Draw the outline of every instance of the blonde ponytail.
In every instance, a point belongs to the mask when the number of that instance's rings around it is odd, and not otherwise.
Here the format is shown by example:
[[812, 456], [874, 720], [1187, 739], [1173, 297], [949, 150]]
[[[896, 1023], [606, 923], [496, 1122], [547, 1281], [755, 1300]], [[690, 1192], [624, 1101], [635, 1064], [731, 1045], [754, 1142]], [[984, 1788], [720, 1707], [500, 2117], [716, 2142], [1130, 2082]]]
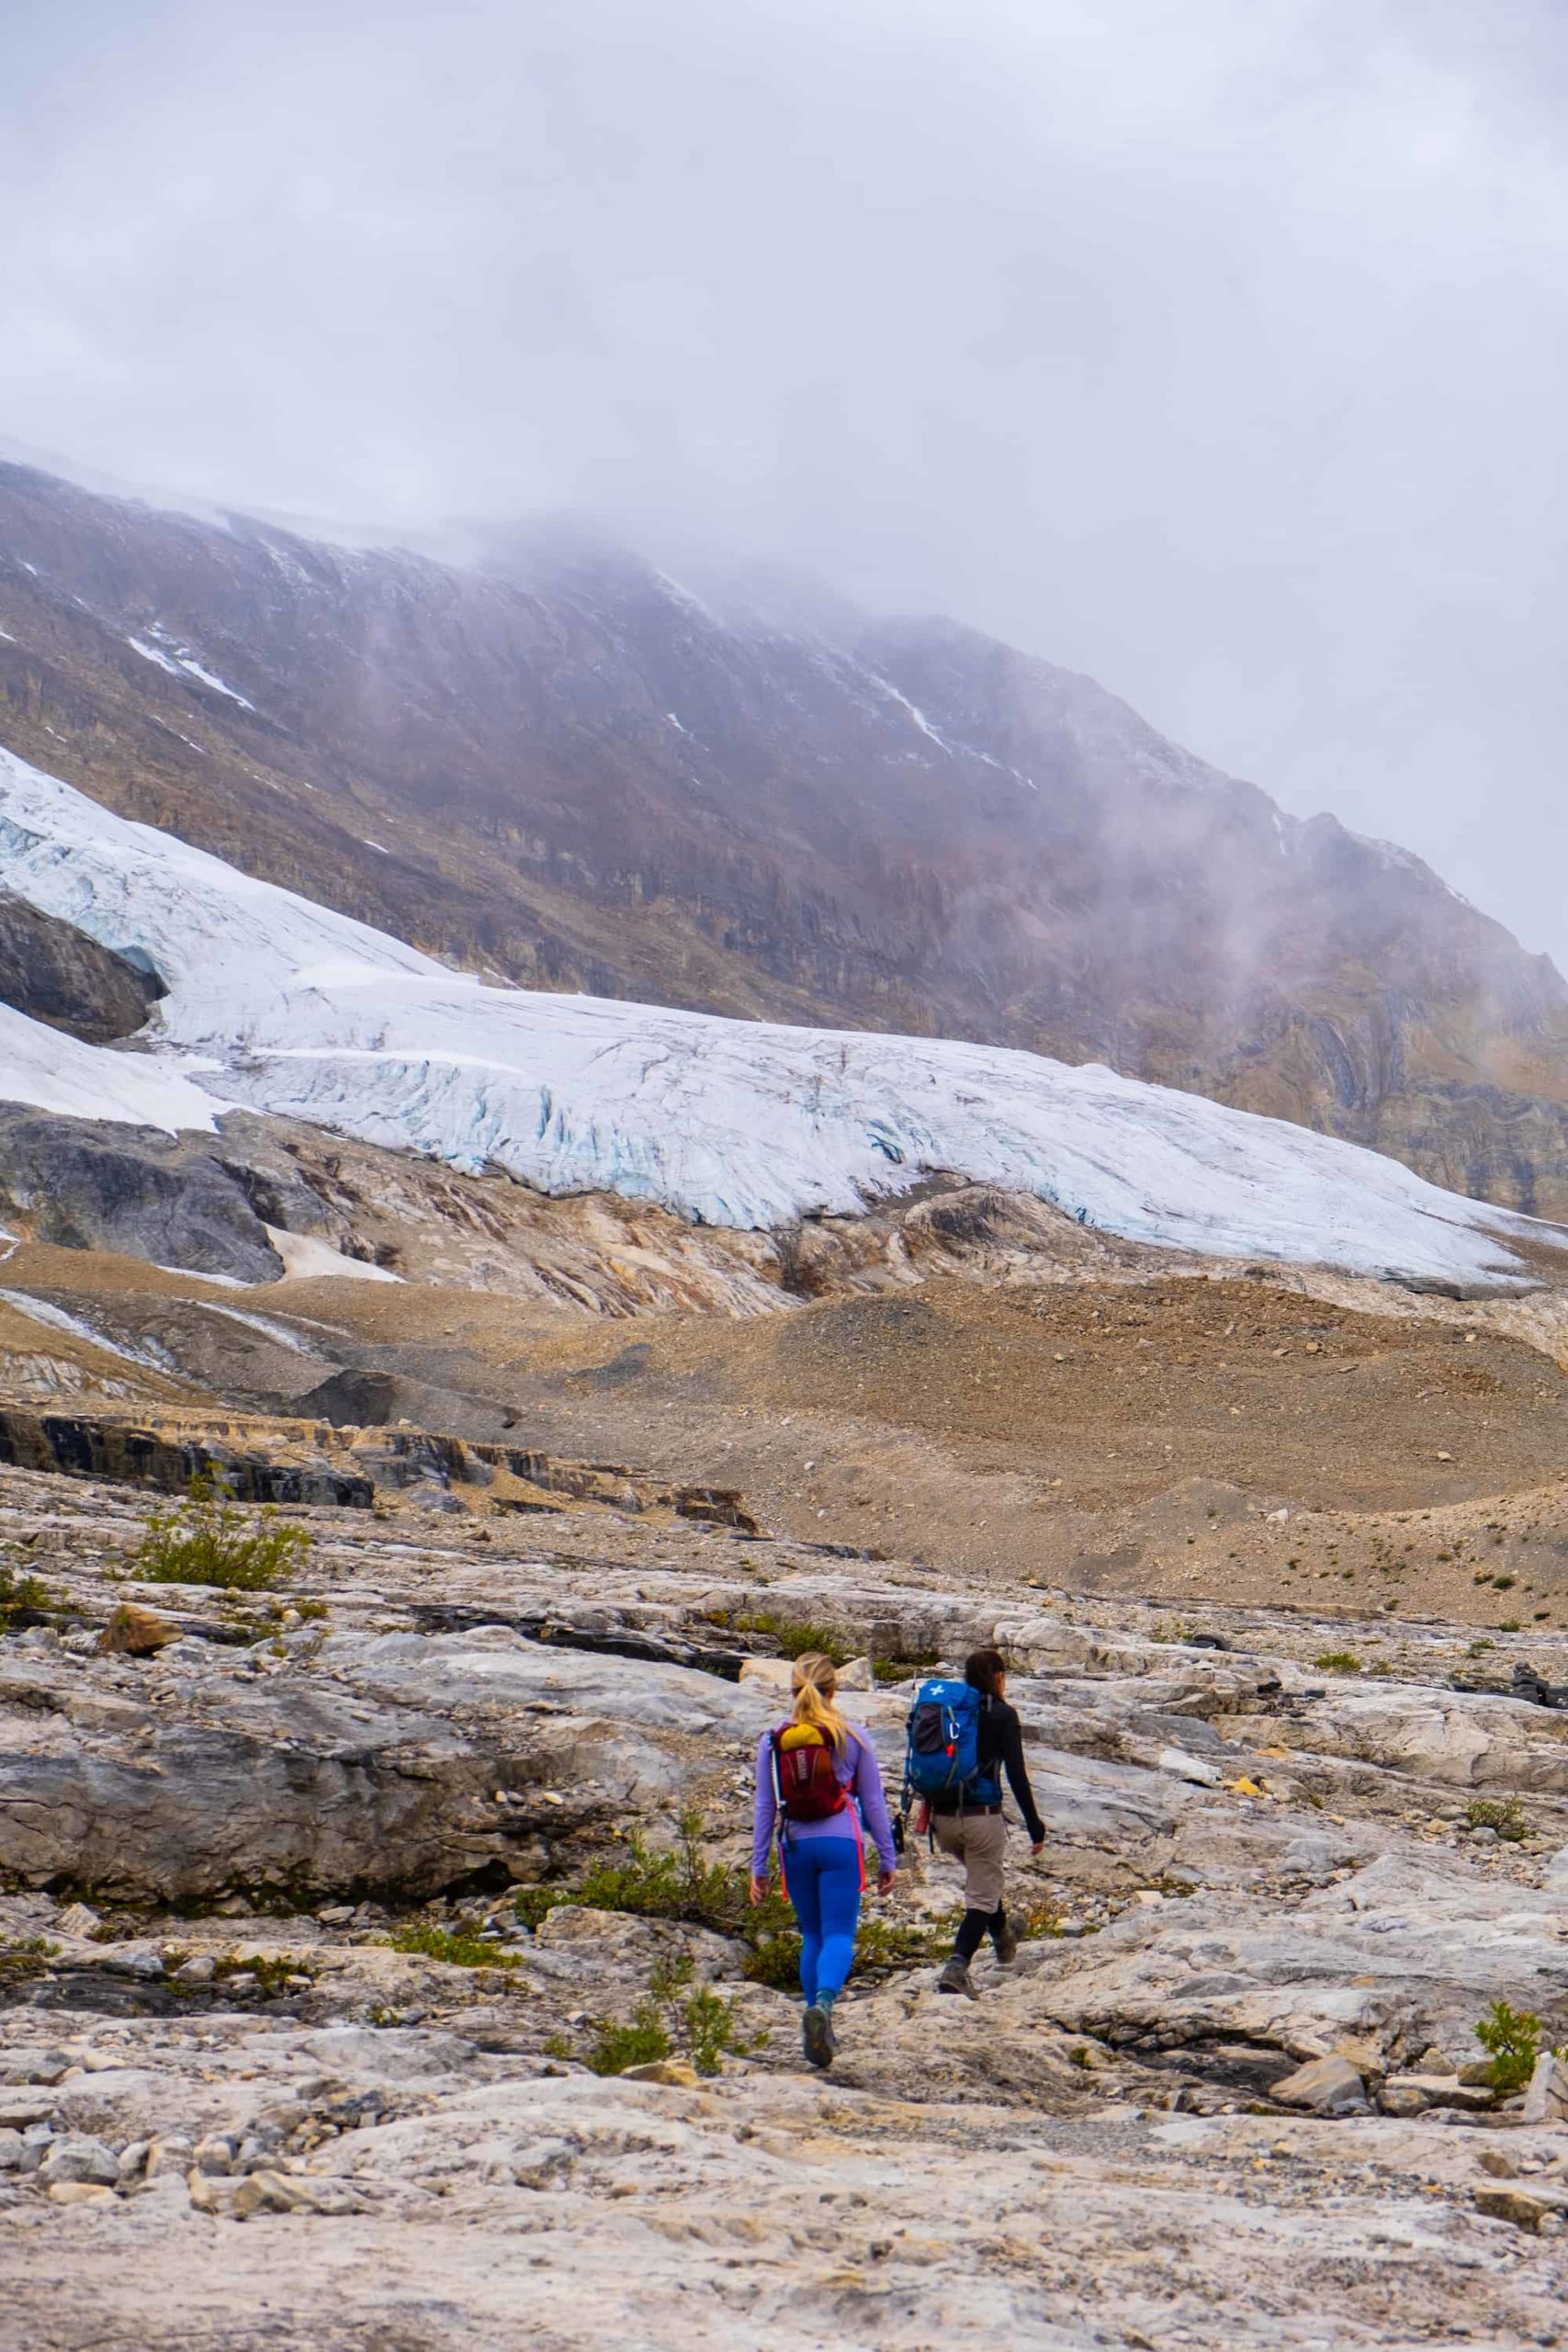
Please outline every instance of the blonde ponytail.
[[836, 1670], [831, 1660], [822, 1653], [806, 1653], [793, 1663], [794, 1723], [818, 1731], [829, 1740], [836, 1753], [842, 1756], [851, 1736], [851, 1726], [834, 1704], [838, 1688]]

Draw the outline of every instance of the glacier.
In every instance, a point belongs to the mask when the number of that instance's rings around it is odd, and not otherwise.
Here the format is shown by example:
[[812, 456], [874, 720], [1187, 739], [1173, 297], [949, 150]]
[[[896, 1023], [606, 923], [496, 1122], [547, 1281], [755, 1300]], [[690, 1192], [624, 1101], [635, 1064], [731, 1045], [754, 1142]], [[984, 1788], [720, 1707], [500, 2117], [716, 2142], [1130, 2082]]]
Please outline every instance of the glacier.
[[212, 1132], [223, 1104], [186, 1075], [178, 1063], [158, 1054], [116, 1052], [87, 1045], [0, 1003], [0, 1099], [52, 1114], [162, 1128], [173, 1134], [184, 1130]]
[[[135, 1053], [46, 1037], [81, 1115], [134, 1118], [139, 1088], [167, 1087], [156, 1124], [209, 1125], [219, 1102], [289, 1116], [472, 1170], [496, 1166], [549, 1194], [605, 1190], [717, 1225], [769, 1228], [813, 1213], [853, 1214], [931, 1175], [949, 1175], [1035, 1194], [1081, 1221], [1131, 1239], [1208, 1255], [1506, 1287], [1529, 1280], [1509, 1240], [1567, 1238], [1515, 1213], [1445, 1192], [1381, 1154], [1202, 1098], [1013, 1049], [872, 1033], [822, 1031], [491, 985], [151, 828], [119, 819], [73, 788], [0, 750], [0, 886], [155, 968], [167, 989]], [[34, 1101], [24, 1045], [15, 1012], [0, 1020], [0, 1099]], [[100, 1108], [89, 1112], [90, 1065], [100, 1073]]]

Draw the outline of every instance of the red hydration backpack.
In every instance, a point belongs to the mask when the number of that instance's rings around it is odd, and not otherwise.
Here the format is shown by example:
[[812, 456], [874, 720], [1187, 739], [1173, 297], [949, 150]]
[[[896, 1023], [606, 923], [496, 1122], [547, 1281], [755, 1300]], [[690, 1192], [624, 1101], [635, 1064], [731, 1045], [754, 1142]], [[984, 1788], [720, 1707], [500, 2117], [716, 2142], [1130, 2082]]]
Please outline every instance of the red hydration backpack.
[[792, 1723], [770, 1734], [775, 1790], [781, 1813], [789, 1821], [808, 1822], [825, 1819], [841, 1811], [847, 1803], [847, 1791], [840, 1784], [835, 1772], [835, 1749], [827, 1736], [814, 1727]]

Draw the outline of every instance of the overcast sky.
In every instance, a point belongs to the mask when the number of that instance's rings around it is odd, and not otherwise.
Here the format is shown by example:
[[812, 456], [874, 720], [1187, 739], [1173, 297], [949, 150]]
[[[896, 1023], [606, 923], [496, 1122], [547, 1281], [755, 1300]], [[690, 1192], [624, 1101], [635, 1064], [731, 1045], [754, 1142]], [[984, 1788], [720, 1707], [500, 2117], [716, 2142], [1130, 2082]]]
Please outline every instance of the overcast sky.
[[1568, 306], [1568, 9], [1552, 0], [7, 0], [0, 22], [0, 441], [186, 498], [398, 528], [579, 506], [662, 545], [684, 535], [802, 563], [874, 605], [944, 609], [1100, 679], [1194, 750], [1310, 811], [1402, 840], [1568, 968], [1563, 760], [1568, 706], [1562, 621]]

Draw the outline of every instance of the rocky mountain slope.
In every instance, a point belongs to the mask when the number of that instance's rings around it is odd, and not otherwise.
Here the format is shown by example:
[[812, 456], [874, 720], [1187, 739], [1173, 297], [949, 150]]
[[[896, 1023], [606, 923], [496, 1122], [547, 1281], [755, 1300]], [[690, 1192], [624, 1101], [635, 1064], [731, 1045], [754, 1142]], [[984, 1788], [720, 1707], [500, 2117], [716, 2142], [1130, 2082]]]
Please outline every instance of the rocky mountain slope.
[[[518, 1521], [293, 1509], [282, 1522], [311, 1541], [276, 1589], [238, 1596], [148, 1577], [146, 1503], [128, 1492], [0, 1469], [0, 1536], [31, 1578], [0, 1637], [0, 2344], [40, 2352], [138, 2352], [154, 2344], [434, 2352], [437, 2346], [682, 2345], [715, 2352], [774, 2337], [875, 2352], [996, 2343], [1269, 2352], [1480, 2343], [1508, 2352], [1562, 2343], [1568, 2202], [1568, 2072], [1538, 2046], [1568, 2031], [1568, 1715], [1519, 1695], [1452, 1624], [1392, 1625], [1386, 1671], [1361, 1686], [1312, 1661], [1344, 1634], [1313, 1615], [1202, 1607], [1180, 1642], [1145, 1607], [944, 1582], [902, 1560], [840, 1559], [609, 1498]], [[743, 1903], [750, 1758], [778, 1705], [788, 1636], [858, 1648], [845, 1699], [895, 1778], [915, 1665], [1004, 1641], [1050, 1843], [1010, 1860], [1023, 1948], [1010, 1972], [979, 1962], [975, 2002], [938, 1996], [933, 1973], [963, 1901], [953, 1866], [912, 1839], [890, 1897], [874, 1900], [828, 2077], [805, 2070], [777, 1934]], [[1499, 2083], [1475, 2034], [1498, 2000], [1535, 2018], [1536, 2055]], [[1562, 1638], [1537, 1652], [1561, 1679]]]
[[716, 608], [628, 556], [558, 537], [493, 546], [468, 571], [402, 553], [332, 548], [236, 519], [223, 527], [95, 497], [23, 469], [0, 467], [0, 741], [100, 799], [443, 956], [527, 983], [776, 1019], [931, 1033], [1089, 1058], [1373, 1144], [1449, 1187], [1551, 1215], [1568, 1206], [1568, 997], [1560, 978], [1411, 858], [1320, 817], [1303, 824], [1170, 745], [1096, 685], [944, 622], [880, 626], [844, 613], [783, 616], [732, 600]]

